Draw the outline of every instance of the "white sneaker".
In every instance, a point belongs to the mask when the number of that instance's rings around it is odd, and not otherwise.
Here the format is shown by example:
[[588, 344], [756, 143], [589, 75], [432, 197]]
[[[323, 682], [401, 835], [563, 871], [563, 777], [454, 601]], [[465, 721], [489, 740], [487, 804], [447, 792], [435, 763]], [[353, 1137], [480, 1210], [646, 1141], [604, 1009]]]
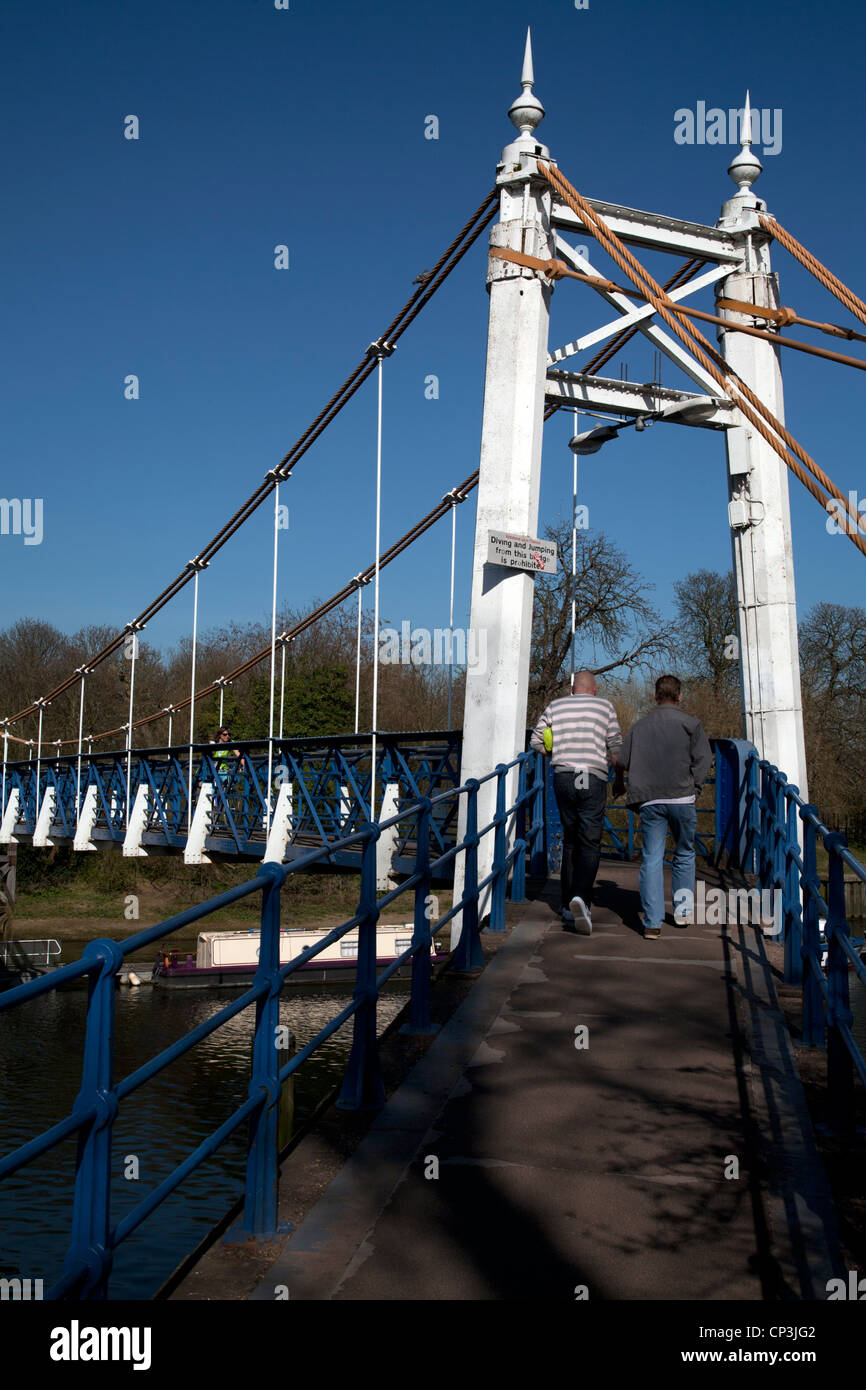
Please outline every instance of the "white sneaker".
[[574, 926], [575, 920], [573, 913], [567, 909], [562, 909], [561, 914], [562, 922], [564, 926]]
[[592, 925], [590, 913], [582, 898], [576, 896], [571, 899], [570, 907], [574, 917], [578, 932], [585, 935], [591, 935], [592, 931]]

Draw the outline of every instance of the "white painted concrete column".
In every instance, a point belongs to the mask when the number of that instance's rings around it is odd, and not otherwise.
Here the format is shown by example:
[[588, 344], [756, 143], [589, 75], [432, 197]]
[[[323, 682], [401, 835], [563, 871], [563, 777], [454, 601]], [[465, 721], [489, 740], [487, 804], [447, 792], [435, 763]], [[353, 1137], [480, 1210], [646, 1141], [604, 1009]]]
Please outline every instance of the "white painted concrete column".
[[[739, 614], [739, 653], [745, 736], [808, 797], [801, 696], [796, 604], [787, 467], [751, 425], [747, 423], [726, 431], [731, 535]], [[769, 238], [759, 225], [756, 212], [766, 207], [750, 190], [762, 167], [749, 149], [751, 131], [745, 126], [742, 151], [728, 170], [741, 191], [724, 204], [719, 224], [743, 244], [745, 268], [721, 280], [716, 296], [773, 308], [779, 305], [778, 283], [770, 268]], [[784, 406], [779, 350], [768, 341], [719, 329], [720, 349], [723, 356], [783, 424]], [[719, 314], [733, 321], [766, 328], [766, 321], [719, 307]]]
[[[470, 622], [480, 660], [467, 670], [461, 781], [487, 774], [500, 762], [506, 763], [524, 750], [534, 582], [531, 575], [486, 562], [489, 530], [537, 535], [549, 311], [552, 283], [539, 272], [493, 258], [488, 264], [489, 320]], [[509, 113], [522, 135], [503, 151], [498, 180], [501, 188], [500, 221], [491, 228], [490, 243], [546, 259], [553, 255], [550, 186], [535, 174], [535, 154], [550, 157], [532, 134], [544, 111], [530, 89], [532, 81], [531, 53], [528, 42], [523, 75], [524, 91]], [[479, 796], [478, 829], [490, 822], [495, 811], [496, 779], [490, 781]], [[493, 832], [479, 846], [479, 882], [491, 871], [493, 856]], [[461, 855], [455, 876], [455, 901], [463, 891], [463, 864]], [[462, 839], [466, 821], [466, 802], [461, 799], [458, 833]], [[480, 917], [489, 912], [489, 888], [480, 901]], [[517, 788], [516, 775], [509, 780], [509, 804]], [[452, 943], [459, 939], [459, 916], [455, 921]]]

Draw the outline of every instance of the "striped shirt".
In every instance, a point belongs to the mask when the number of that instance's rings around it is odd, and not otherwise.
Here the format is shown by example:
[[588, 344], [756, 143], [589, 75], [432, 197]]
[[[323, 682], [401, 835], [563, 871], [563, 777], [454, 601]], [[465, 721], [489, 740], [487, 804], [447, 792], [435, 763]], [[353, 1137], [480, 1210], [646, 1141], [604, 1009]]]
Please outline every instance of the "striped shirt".
[[614, 707], [607, 699], [584, 693], [559, 698], [551, 702], [544, 711], [531, 736], [531, 747], [542, 752], [544, 732], [548, 727], [552, 733], [552, 763], [554, 770], [571, 771], [582, 769], [606, 779], [608, 775], [608, 764], [614, 760], [622, 745], [622, 735]]

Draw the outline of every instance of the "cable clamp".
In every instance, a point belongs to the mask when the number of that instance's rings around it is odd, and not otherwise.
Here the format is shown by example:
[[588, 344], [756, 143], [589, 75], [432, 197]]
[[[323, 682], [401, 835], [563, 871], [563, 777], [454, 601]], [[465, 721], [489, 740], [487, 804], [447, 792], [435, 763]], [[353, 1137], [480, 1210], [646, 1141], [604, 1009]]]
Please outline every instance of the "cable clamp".
[[371, 342], [366, 351], [366, 357], [380, 359], [393, 355], [396, 349], [396, 345], [382, 339]]

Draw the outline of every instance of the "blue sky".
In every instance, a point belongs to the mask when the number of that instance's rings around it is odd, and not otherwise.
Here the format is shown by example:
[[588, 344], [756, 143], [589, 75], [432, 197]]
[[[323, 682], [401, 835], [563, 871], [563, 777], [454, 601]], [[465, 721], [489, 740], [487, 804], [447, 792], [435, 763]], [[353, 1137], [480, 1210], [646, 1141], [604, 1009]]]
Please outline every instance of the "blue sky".
[[[676, 109], [741, 105], [747, 84], [755, 106], [782, 113], [781, 150], [766, 157], [757, 189], [783, 224], [856, 290], [865, 291], [859, 244], [864, 220], [863, 13], [852, 3], [690, 4], [555, 0], [367, 5], [293, 0], [287, 12], [267, 0], [152, 0], [145, 6], [7, 2], [0, 22], [6, 211], [0, 229], [5, 276], [6, 362], [2, 410], [2, 494], [44, 498], [44, 542], [27, 548], [20, 537], [0, 536], [5, 622], [31, 615], [70, 630], [90, 621], [120, 626], [143, 608], [218, 529], [309, 423], [492, 185], [499, 153], [514, 133], [505, 112], [517, 95], [526, 23], [533, 24], [537, 92], [548, 112], [539, 132], [566, 175], [587, 195], [712, 223], [734, 188], [725, 172], [735, 147], [674, 143]], [[383, 544], [396, 537], [478, 465], [486, 327], [485, 234], [386, 363]], [[638, 436], [632, 432], [581, 466], [581, 491], [594, 527], [614, 535], [670, 612], [673, 582], [692, 569], [730, 567], [723, 443], [719, 435], [659, 426]], [[374, 558], [375, 381], [371, 381], [298, 467], [284, 491], [292, 522], [280, 545], [280, 598], [302, 608], [328, 595]], [[788, 427], [844, 489], [866, 494], [859, 420], [865, 399], [862, 374], [788, 352], [784, 360]], [[272, 513], [267, 503], [201, 578], [200, 625], [269, 617]], [[819, 601], [862, 602], [864, 559], [845, 537], [827, 535], [820, 506], [791, 479], [792, 518], [800, 612]], [[447, 624], [450, 529], [446, 521], [382, 575], [382, 617], [431, 626]], [[546, 426], [540, 517], [551, 521], [571, 506], [570, 415]], [[776, 246], [784, 302], [811, 318], [854, 324], [842, 308]], [[565, 282], [554, 294], [552, 345], [611, 316], [591, 290]], [[148, 628], [147, 639], [166, 648], [191, 629], [191, 586]], [[457, 622], [468, 621], [474, 499], [460, 508]], [[650, 353], [632, 343], [624, 354], [632, 380], [651, 375]], [[123, 399], [126, 374], [140, 377], [140, 400]], [[139, 116], [140, 140], [122, 138], [126, 115]], [[275, 270], [273, 247], [289, 246], [290, 270]], [[427, 374], [439, 376], [440, 400], [424, 399]], [[439, 140], [424, 139], [426, 115], [439, 116]], [[672, 261], [647, 260], [659, 277]], [[669, 367], [663, 381], [685, 384]]]

